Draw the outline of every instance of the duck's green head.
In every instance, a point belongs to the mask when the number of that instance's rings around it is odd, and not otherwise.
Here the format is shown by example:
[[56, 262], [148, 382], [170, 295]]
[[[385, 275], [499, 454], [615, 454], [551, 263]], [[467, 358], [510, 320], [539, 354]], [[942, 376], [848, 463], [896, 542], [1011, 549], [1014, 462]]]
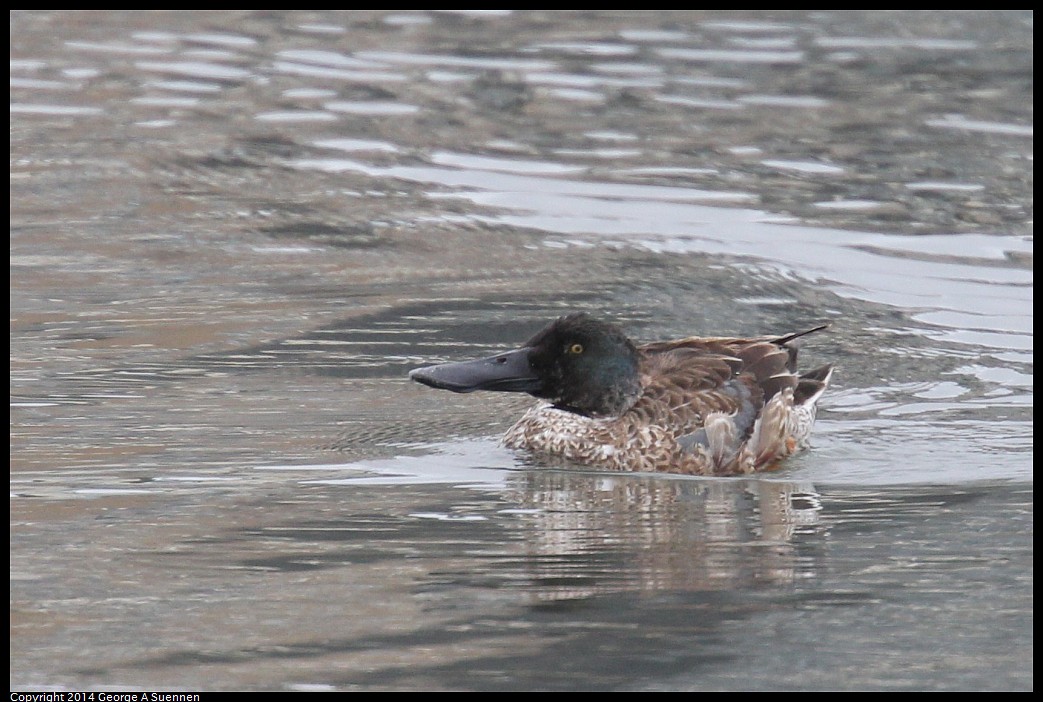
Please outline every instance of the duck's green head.
[[585, 313], [576, 313], [559, 318], [535, 335], [520, 349], [477, 360], [431, 366], [410, 371], [410, 378], [432, 387], [459, 392], [486, 390], [524, 392], [553, 402], [558, 408], [589, 416], [615, 416], [625, 411], [640, 397], [639, 353], [634, 345], [617, 327], [594, 319]]

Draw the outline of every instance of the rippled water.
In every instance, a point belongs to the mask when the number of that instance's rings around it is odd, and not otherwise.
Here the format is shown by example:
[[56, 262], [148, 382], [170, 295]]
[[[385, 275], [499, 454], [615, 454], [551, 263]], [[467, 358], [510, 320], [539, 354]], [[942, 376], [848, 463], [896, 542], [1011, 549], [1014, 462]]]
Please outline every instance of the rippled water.
[[[1032, 689], [1032, 13], [480, 12], [14, 12], [11, 17], [11, 684], [13, 688], [364, 689]], [[643, 341], [684, 335], [781, 333], [828, 320], [833, 327], [805, 345], [806, 364], [835, 361], [839, 371], [821, 409], [812, 449], [760, 480], [711, 480], [550, 469], [498, 447], [496, 437], [528, 404], [521, 398], [446, 395], [407, 382], [409, 367], [512, 347], [561, 311], [580, 308], [613, 318]]]

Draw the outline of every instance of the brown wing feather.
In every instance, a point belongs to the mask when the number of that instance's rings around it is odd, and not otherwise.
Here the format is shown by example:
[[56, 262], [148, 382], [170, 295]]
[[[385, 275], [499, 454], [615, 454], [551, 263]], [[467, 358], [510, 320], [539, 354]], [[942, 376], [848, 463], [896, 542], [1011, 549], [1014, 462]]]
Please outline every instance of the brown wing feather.
[[[752, 417], [763, 403], [762, 394], [751, 374], [743, 372], [747, 362], [735, 353], [738, 349], [717, 340], [686, 339], [681, 341], [652, 344], [641, 348], [645, 392], [625, 417], [637, 423], [645, 422], [671, 428], [677, 437], [701, 429], [708, 414], [717, 412]], [[740, 431], [745, 431], [747, 422], [743, 421]]]
[[793, 340], [825, 327], [817, 327], [808, 331], [788, 335], [755, 338], [695, 337], [652, 343], [641, 346], [644, 393], [628, 414], [636, 422], [648, 422], [676, 428], [678, 435], [696, 431], [702, 427], [708, 414], [717, 412], [735, 415], [736, 440], [743, 440], [749, 435], [753, 421], [768, 400], [784, 390], [797, 388], [801, 378], [794, 373], [797, 351]]

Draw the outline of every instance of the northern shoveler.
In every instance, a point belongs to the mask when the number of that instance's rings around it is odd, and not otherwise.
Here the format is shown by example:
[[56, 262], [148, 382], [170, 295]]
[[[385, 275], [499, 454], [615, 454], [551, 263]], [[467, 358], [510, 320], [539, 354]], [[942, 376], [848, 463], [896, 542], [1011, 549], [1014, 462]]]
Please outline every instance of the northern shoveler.
[[430, 366], [410, 371], [411, 379], [429, 386], [464, 393], [479, 390], [525, 392], [543, 400], [528, 411], [504, 436], [505, 445], [605, 469], [708, 475], [732, 475], [768, 470], [806, 444], [815, 418], [816, 404], [828, 384], [834, 368], [830, 364], [802, 374], [796, 373], [797, 339], [829, 325], [793, 334], [752, 338], [694, 337], [637, 346], [619, 329], [581, 312], [560, 317], [529, 340], [522, 348], [483, 359]]

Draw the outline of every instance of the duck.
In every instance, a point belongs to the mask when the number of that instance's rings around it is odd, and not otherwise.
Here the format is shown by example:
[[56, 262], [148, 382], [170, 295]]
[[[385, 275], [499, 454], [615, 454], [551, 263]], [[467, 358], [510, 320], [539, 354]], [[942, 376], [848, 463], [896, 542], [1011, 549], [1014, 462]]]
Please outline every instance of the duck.
[[481, 391], [528, 393], [539, 400], [506, 433], [502, 442], [508, 448], [526, 450], [537, 456], [600, 470], [668, 473], [707, 476], [742, 475], [777, 469], [783, 460], [807, 446], [820, 399], [830, 383], [834, 368], [831, 363], [800, 374], [797, 370], [798, 339], [827, 328], [827, 323], [801, 332], [748, 338], [694, 337], [636, 345], [618, 326], [578, 311], [555, 319], [518, 349], [475, 360], [437, 364], [411, 370], [411, 380], [433, 388], [462, 393]]

